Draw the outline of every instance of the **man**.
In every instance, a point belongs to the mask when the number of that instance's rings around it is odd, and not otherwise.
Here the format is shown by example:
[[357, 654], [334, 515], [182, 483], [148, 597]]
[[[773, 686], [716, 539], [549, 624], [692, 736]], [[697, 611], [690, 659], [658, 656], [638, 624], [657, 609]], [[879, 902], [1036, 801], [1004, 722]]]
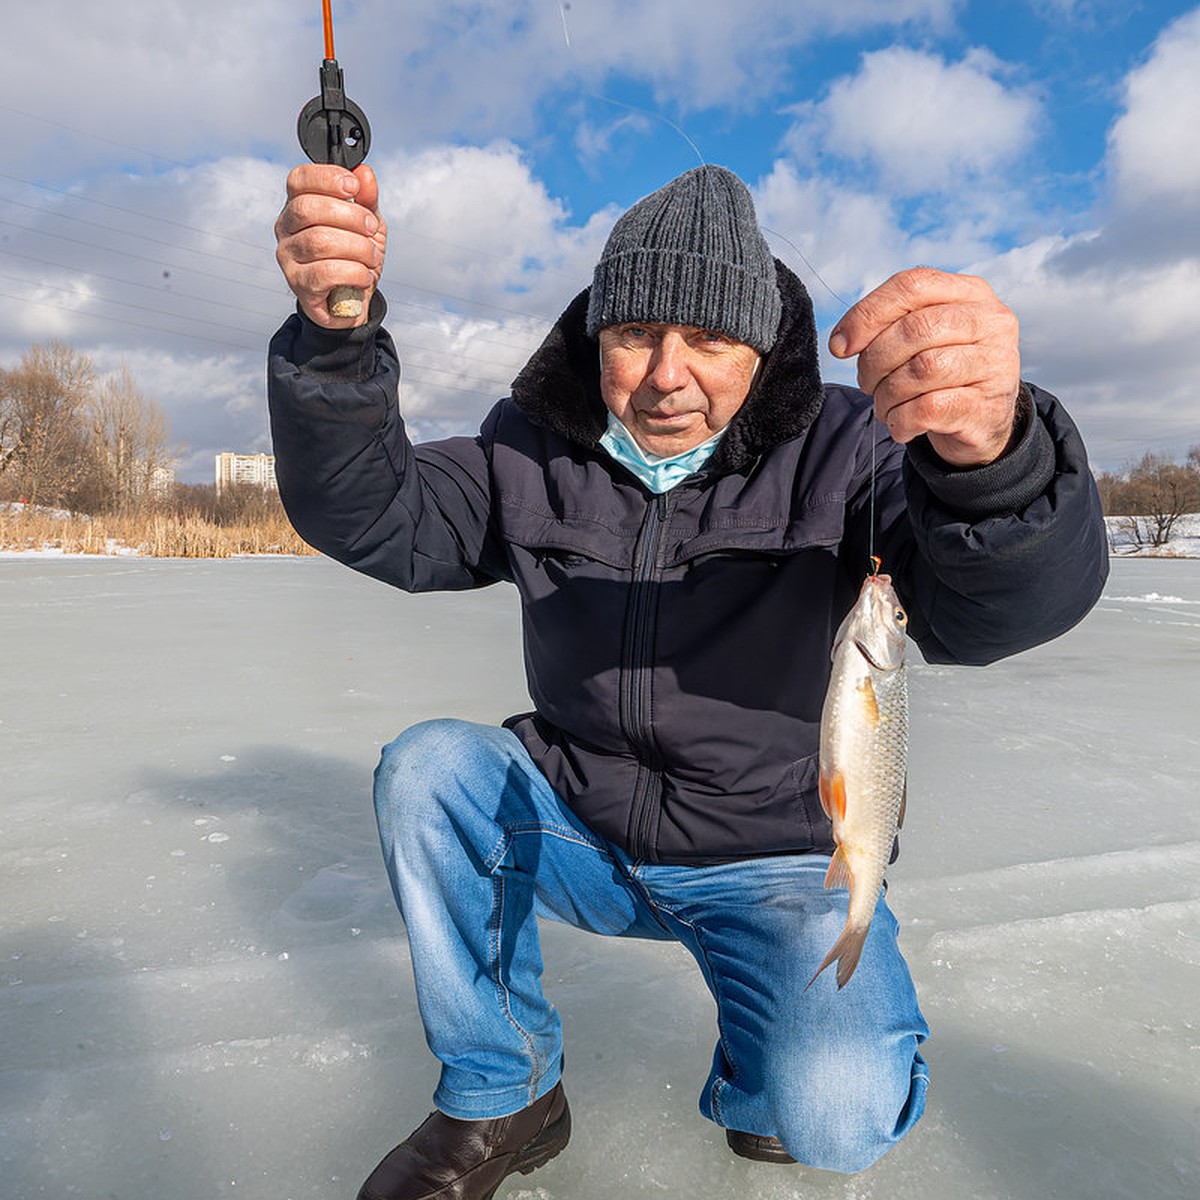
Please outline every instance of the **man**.
[[[294, 170], [277, 228], [279, 261], [300, 306], [272, 342], [269, 391], [280, 489], [296, 528], [314, 545], [355, 568], [408, 590], [471, 588], [507, 579], [520, 591], [529, 690], [536, 709], [495, 728], [442, 719], [411, 728], [385, 749], [376, 777], [376, 806], [389, 876], [408, 931], [422, 1021], [442, 1069], [432, 1117], [382, 1161], [363, 1186], [360, 1200], [489, 1197], [509, 1173], [535, 1169], [568, 1143], [559, 1018], [541, 993], [538, 915], [605, 934], [679, 940], [693, 953], [717, 1003], [719, 1041], [700, 1107], [744, 1157], [851, 1172], [866, 1168], [921, 1117], [928, 1074], [917, 1047], [928, 1033], [882, 896], [856, 974], [841, 993], [827, 976], [804, 988], [843, 924], [846, 894], [822, 887], [833, 840], [817, 796], [817, 736], [833, 631], [853, 603], [874, 546], [909, 612], [909, 629], [929, 661], [983, 663], [1061, 634], [1095, 603], [1107, 571], [1102, 518], [1079, 435], [1055, 397], [1020, 381], [1016, 319], [983, 281], [924, 269], [897, 274], [849, 310], [829, 338], [834, 354], [857, 357], [861, 390], [821, 384], [811, 303], [800, 281], [768, 252], [744, 184], [722, 167], [697, 167], [633, 206], [616, 224], [593, 276], [475, 436], [412, 447], [397, 408], [398, 363], [376, 291], [387, 236], [371, 171], [308, 166]], [[326, 296], [338, 284], [364, 288], [370, 307], [356, 322], [331, 317]]]

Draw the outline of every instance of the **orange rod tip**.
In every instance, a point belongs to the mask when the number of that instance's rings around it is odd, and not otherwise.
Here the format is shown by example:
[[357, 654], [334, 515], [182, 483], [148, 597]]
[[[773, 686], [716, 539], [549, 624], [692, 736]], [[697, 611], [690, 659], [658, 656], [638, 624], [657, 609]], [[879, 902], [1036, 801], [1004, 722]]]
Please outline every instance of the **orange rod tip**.
[[331, 0], [322, 0], [325, 53], [325, 60], [332, 60], [336, 58], [334, 47]]

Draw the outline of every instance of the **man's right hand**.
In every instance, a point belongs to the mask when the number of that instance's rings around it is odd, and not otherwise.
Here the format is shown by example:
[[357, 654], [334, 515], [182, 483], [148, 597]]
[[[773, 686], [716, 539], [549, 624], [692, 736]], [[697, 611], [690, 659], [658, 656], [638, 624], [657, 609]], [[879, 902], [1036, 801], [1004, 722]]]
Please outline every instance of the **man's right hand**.
[[[381, 275], [386, 248], [386, 223], [378, 211], [378, 184], [372, 169], [364, 163], [351, 171], [339, 166], [306, 164], [291, 170], [287, 183], [288, 199], [276, 222], [277, 260], [304, 313], [317, 324], [329, 328], [350, 328], [367, 322], [370, 299]], [[362, 315], [356, 318], [337, 318], [330, 313], [328, 301], [330, 290], [339, 285], [363, 289], [364, 299]]]

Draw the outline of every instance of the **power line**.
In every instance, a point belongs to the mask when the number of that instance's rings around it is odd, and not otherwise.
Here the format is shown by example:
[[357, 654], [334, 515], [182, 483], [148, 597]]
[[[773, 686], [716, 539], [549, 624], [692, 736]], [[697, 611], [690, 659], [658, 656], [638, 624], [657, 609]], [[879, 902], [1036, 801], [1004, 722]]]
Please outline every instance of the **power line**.
[[242, 312], [269, 320], [278, 315], [274, 312], [252, 309], [233, 304], [226, 300], [211, 299], [194, 293], [178, 291], [173, 288], [167, 289], [160, 285], [151, 285], [90, 270], [82, 271], [78, 268], [5, 249], [4, 256], [27, 261], [39, 266], [53, 268], [76, 273], [87, 279], [100, 279], [126, 287], [169, 295], [175, 299], [187, 299], [199, 303], [218, 306], [225, 310], [230, 310]]
[[253, 243], [208, 229], [204, 229], [173, 219], [149, 213], [95, 198], [82, 193], [35, 182], [5, 173], [0, 171], [0, 179], [4, 179], [43, 191], [63, 196], [73, 201], [86, 203], [146, 220], [154, 221], [201, 235], [227, 241], [258, 251], [262, 248], [258, 243]]
[[[0, 296], [28, 305], [33, 303], [73, 314], [79, 318], [195, 340], [242, 352], [260, 349], [235, 338], [251, 331], [177, 310], [166, 313], [162, 306], [150, 307], [96, 291], [94, 280], [199, 304], [219, 304], [223, 311], [238, 311], [256, 318], [269, 318], [269, 313], [225, 299], [213, 300], [192, 292], [160, 289], [151, 284], [105, 272], [71, 267], [64, 262], [16, 251], [0, 250], [1, 255], [72, 275], [66, 287], [40, 280], [36, 286], [70, 296], [73, 288], [83, 288], [109, 312], [39, 297], [0, 291]], [[82, 247], [93, 253], [121, 256], [122, 261], [140, 262], [219, 282], [225, 289], [250, 289], [279, 297], [287, 295], [280, 280], [272, 287], [230, 277], [230, 268], [273, 276], [273, 270], [172, 240], [165, 240], [57, 209], [54, 220], [102, 232], [104, 239], [78, 237], [0, 218], [0, 224], [22, 233]], [[504, 370], [496, 356], [472, 355], [404, 342], [405, 353], [427, 356], [431, 361], [419, 366], [410, 364], [409, 381], [469, 395], [493, 397], [509, 388], [509, 378], [463, 374], [461, 362], [489, 363]], [[396, 280], [391, 304], [430, 312], [459, 321], [466, 314], [453, 311], [456, 305], [474, 313], [491, 312], [547, 326], [553, 318], [541, 313]], [[154, 221], [202, 237], [256, 249], [262, 248], [243, 239], [171, 219], [0, 172], [0, 178], [74, 201], [80, 201], [142, 221]], [[498, 346], [512, 354], [514, 372], [534, 346], [476, 332], [470, 339]], [[160, 246], [172, 253], [160, 256], [121, 250], [107, 238], [135, 238], [144, 245]], [[150, 313], [192, 326], [188, 331], [175, 325], [153, 324], [111, 312], [114, 307], [129, 313]], [[218, 260], [225, 269], [221, 273], [179, 263], [180, 255]], [[7, 195], [0, 202], [41, 215], [49, 212], [45, 205], [31, 204]], [[396, 231], [407, 236], [466, 250], [464, 246], [406, 229]], [[441, 304], [423, 304], [405, 295], [414, 292], [434, 297]], [[195, 331], [199, 326], [236, 335], [231, 339]], [[31, 281], [18, 275], [0, 273], [0, 277], [28, 287]], [[450, 380], [478, 384], [479, 388], [458, 386]], [[479, 250], [481, 255], [499, 259], [502, 255]], [[438, 360], [451, 365], [437, 367]]]
[[[213, 337], [185, 330], [154, 325], [105, 312], [97, 312], [43, 298], [16, 294], [0, 290], [0, 297], [16, 301], [24, 307], [37, 305], [71, 313], [81, 318], [195, 340], [242, 352], [263, 353], [268, 335], [251, 345]], [[510, 381], [472, 376], [426, 365], [405, 364], [405, 379], [412, 384], [425, 384], [439, 391], [450, 391], [492, 401], [509, 390]], [[483, 387], [471, 387], [429, 378], [427, 372], [452, 375], [459, 379], [479, 383]], [[151, 312], [155, 310], [116, 301], [108, 301], [120, 307]], [[207, 321], [219, 329], [239, 330]], [[0, 278], [12, 280], [14, 277], [0, 273]], [[195, 318], [181, 316], [180, 319], [195, 322]], [[53, 290], [65, 292], [69, 289], [55, 287]]]
[[[278, 279], [276, 286], [271, 287], [242, 280], [235, 280], [228, 274], [218, 274], [176, 262], [168, 262], [165, 258], [148, 256], [110, 246], [99, 246], [94, 242], [55, 232], [50, 232], [22, 225], [0, 218], [0, 224], [27, 233], [53, 240], [81, 246], [98, 253], [119, 255], [124, 259], [151, 263], [161, 270], [165, 266], [206, 278], [217, 280], [225, 284], [234, 283], [240, 287], [266, 292], [276, 297], [285, 292], [282, 279]], [[219, 256], [182, 246], [165, 243], [155, 243], [150, 239], [141, 239], [206, 258], [219, 258]], [[247, 264], [232, 264], [246, 269], [259, 270]], [[263, 274], [272, 275], [270, 271], [261, 268]]]
[[165, 329], [161, 327], [112, 316], [105, 313], [89, 313], [81, 314], [79, 308], [43, 299], [33, 299], [27, 294], [21, 295], [0, 291], [0, 296], [18, 302], [25, 307], [35, 304], [68, 312], [78, 316], [82, 315], [91, 320], [95, 320], [187, 338], [242, 351], [261, 350], [261, 345], [251, 346], [243, 345], [188, 332], [183, 330]]
[[[164, 313], [161, 308], [153, 308], [107, 297], [97, 292], [93, 292], [91, 297], [100, 303], [117, 305], [119, 307], [158, 314], [171, 317], [178, 317], [193, 324], [203, 325], [236, 333], [243, 332], [241, 328], [191, 315], [175, 313]], [[43, 282], [34, 286], [49, 289], [53, 291], [71, 294], [71, 288]], [[23, 284], [30, 283], [25, 278], [0, 272], [0, 278]], [[88, 316], [92, 315], [89, 310], [73, 309], [83, 315]]]
[[[82, 138], [112, 145], [144, 155], [150, 159], [189, 171], [197, 169], [195, 163], [187, 163], [132, 144], [102, 136], [62, 122], [53, 121], [10, 105], [0, 104], [0, 111], [7, 111], [25, 118], [73, 133]], [[474, 246], [441, 238], [406, 227], [398, 226], [388, 232], [433, 244], [467, 252], [473, 256], [490, 258], [498, 261], [506, 259], [507, 255], [487, 247]], [[210, 236], [209, 231], [136, 211], [70, 191], [0, 172], [0, 176], [33, 187], [58, 193], [70, 199], [81, 199], [133, 215], [174, 224]], [[245, 188], [246, 181], [209, 168], [215, 177]], [[573, 279], [575, 274], [544, 266], [542, 272]], [[254, 244], [230, 237], [235, 243], [259, 248]], [[254, 189], [264, 196], [268, 194], [266, 189]]]
[[[171, 166], [188, 170], [194, 169], [196, 164], [174, 159], [143, 147], [124, 142], [45, 117], [7, 104], [0, 103], [0, 111], [7, 111], [28, 120], [66, 131], [88, 140], [111, 145], [143, 155], [152, 160]], [[245, 188], [246, 180], [214, 172], [215, 177], [220, 178]], [[267, 196], [267, 189], [257, 189], [262, 195]]]
[[[277, 275], [271, 269], [238, 260], [232, 260], [208, 250], [198, 249], [179, 242], [157, 239], [140, 232], [127, 230], [67, 214], [57, 214], [55, 219], [69, 221], [123, 237], [136, 239], [140, 243], [160, 246], [175, 251], [212, 259], [246, 270], [269, 276]], [[97, 244], [96, 242], [73, 238], [68, 235], [1, 219], [0, 223], [33, 235], [67, 241], [101, 252], [119, 253], [127, 257], [142, 257], [131, 252]], [[0, 197], [0, 202], [42, 214], [43, 209], [6, 197]]]

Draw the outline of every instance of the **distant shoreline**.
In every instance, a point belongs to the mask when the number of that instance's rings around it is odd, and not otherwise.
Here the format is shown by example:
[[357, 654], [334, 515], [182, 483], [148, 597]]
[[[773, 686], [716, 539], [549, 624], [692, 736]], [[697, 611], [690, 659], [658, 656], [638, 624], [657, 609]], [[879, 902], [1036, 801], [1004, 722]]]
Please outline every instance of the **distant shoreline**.
[[[221, 525], [199, 517], [155, 512], [138, 517], [89, 517], [51, 509], [33, 509], [11, 504], [0, 505], [0, 558], [33, 557], [120, 558], [181, 558], [214, 559], [234, 557], [304, 557], [318, 554], [300, 538], [282, 516], [278, 520]], [[1130, 535], [1129, 517], [1106, 517], [1110, 553], [1116, 558], [1200, 559], [1200, 514], [1187, 514], [1177, 519], [1170, 542], [1158, 547], [1136, 544]]]

